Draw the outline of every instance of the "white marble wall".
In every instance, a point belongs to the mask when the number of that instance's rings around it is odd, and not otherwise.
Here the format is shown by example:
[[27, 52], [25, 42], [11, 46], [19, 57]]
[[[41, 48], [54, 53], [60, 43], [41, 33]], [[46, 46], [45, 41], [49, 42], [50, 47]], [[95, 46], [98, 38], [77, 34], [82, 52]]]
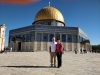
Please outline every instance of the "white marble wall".
[[[50, 42], [21, 42], [21, 51], [29, 52], [32, 51], [49, 51], [49, 46]], [[80, 54], [80, 50], [83, 46], [83, 49], [89, 50], [91, 47], [92, 46], [88, 44], [82, 45], [79, 43], [62, 43], [62, 45], [65, 51], [74, 51], [75, 47], [77, 49]], [[10, 45], [10, 49], [12, 46], [13, 51], [18, 51], [18, 42], [13, 42], [11, 41], [9, 45]]]
[[46, 52], [47, 48], [47, 42], [43, 42], [43, 50], [45, 50]]
[[62, 49], [63, 47], [65, 51], [66, 48], [66, 43], [62, 43]]
[[33, 42], [22, 42], [21, 45], [21, 51], [29, 52], [33, 52], [34, 44]]
[[35, 51], [48, 51], [49, 49], [49, 42], [37, 42], [37, 50]]
[[37, 50], [35, 51], [40, 51], [41, 49], [41, 42], [37, 42], [36, 46], [37, 44]]
[[80, 43], [77, 43], [77, 47], [79, 54], [80, 52], [80, 48], [81, 50], [80, 46], [81, 48]]
[[65, 51], [74, 51], [75, 47], [78, 51], [79, 50], [78, 47], [78, 43], [62, 43], [63, 47]]
[[34, 46], [34, 42], [30, 42], [30, 51], [32, 51], [33, 53], [34, 49], [33, 51]]

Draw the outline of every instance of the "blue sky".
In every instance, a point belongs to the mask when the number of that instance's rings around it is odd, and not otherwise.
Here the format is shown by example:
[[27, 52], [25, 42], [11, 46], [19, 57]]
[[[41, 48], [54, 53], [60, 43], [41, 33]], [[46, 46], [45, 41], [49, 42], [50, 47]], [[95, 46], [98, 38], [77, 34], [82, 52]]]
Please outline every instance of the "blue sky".
[[36, 13], [42, 8], [46, 6], [48, 6], [48, 2], [50, 1], [50, 4], [51, 6], [56, 8], [63, 14], [66, 25], [67, 26], [76, 26], [80, 28], [88, 35], [88, 40], [89, 38], [92, 45], [96, 45], [100, 44], [100, 0], [41, 0], [38, 2], [25, 5], [13, 5], [0, 3], [0, 24], [6, 24], [6, 33], [5, 37], [6, 37], [5, 43], [6, 47], [8, 44], [9, 30], [22, 27], [26, 26], [31, 25], [34, 20]]

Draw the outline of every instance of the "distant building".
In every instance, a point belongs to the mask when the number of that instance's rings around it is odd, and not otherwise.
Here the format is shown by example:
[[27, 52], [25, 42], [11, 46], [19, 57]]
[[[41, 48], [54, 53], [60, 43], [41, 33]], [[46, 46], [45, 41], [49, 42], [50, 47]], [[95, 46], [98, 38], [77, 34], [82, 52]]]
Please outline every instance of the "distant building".
[[52, 37], [55, 37], [56, 39], [60, 39], [63, 45], [65, 51], [74, 51], [74, 49], [78, 49], [76, 50], [80, 51], [80, 49], [84, 49], [89, 50], [91, 45], [90, 45], [89, 41], [87, 41], [88, 39], [86, 33], [83, 32], [80, 28], [76, 27], [65, 26], [67, 25], [65, 24], [63, 16], [59, 10], [53, 7], [52, 8], [49, 4], [49, 6], [42, 8], [36, 15], [33, 23], [32, 24], [32, 25], [16, 29], [10, 30], [9, 35], [9, 47], [12, 47], [12, 50], [15, 51], [40, 51], [44, 50], [48, 51], [49, 49], [49, 44], [51, 41]]
[[5, 24], [1, 24], [3, 25], [0, 25], [0, 51], [3, 50], [4, 50], [5, 37], [5, 28], [6, 30]]

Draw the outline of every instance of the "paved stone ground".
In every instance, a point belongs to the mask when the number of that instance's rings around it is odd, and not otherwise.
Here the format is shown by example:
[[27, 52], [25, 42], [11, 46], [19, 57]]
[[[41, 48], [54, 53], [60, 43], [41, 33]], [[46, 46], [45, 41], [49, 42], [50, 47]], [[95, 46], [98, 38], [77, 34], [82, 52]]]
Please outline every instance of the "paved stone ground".
[[48, 66], [50, 66], [49, 57], [50, 57], [48, 52], [13, 52], [9, 52], [6, 54], [7, 53], [0, 54], [0, 75], [100, 75], [100, 55], [99, 53], [95, 53], [91, 54], [93, 53], [81, 54], [75, 54], [72, 52], [66, 52], [64, 53], [62, 58], [63, 60], [63, 64], [61, 68], [52, 68]]

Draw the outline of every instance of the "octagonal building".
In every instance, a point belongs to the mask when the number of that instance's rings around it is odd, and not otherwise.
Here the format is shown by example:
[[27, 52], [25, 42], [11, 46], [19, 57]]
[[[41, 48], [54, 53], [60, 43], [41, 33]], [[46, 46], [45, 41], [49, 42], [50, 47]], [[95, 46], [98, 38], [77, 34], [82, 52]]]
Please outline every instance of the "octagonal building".
[[9, 42], [8, 44], [11, 49], [12, 46], [12, 51], [19, 51], [26, 52], [43, 51], [48, 51], [49, 49], [49, 44], [51, 41], [52, 37], [55, 37], [56, 39], [60, 39], [62, 43], [63, 47], [65, 51], [74, 51], [74, 49], [77, 49], [79, 52], [81, 48], [83, 51], [83, 49], [90, 50], [91, 48], [90, 42], [88, 38], [87, 37], [86, 33], [83, 32], [82, 29], [78, 28], [79, 27], [74, 27], [66, 26], [65, 21], [64, 23], [64, 18], [60, 11], [57, 9], [53, 7], [52, 8], [49, 4], [49, 6], [42, 8], [36, 15], [34, 21], [31, 25], [24, 27], [19, 28], [10, 30], [9, 33]]

